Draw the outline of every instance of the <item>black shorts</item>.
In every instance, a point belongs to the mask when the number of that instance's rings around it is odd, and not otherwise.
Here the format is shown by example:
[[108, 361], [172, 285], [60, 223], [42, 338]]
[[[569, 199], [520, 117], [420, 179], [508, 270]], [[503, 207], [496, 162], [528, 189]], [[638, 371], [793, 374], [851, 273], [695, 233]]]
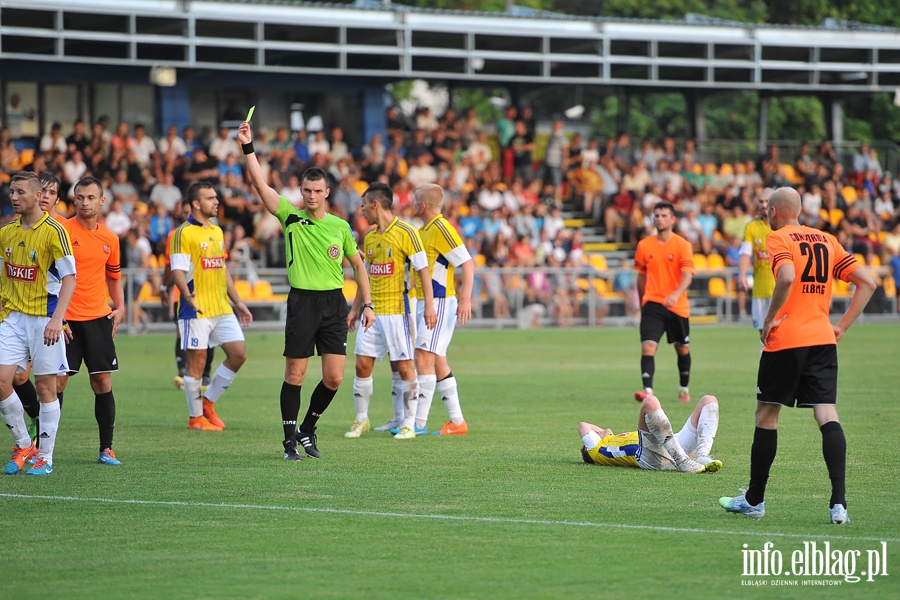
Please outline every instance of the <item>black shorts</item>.
[[292, 288], [287, 299], [287, 312], [285, 330], [285, 343], [284, 356], [288, 358], [309, 358], [317, 350], [319, 355], [328, 354], [346, 355], [348, 331], [347, 318], [349, 311], [348, 305], [341, 289], [324, 291], [301, 290]]
[[836, 401], [838, 369], [837, 345], [826, 345], [795, 348], [772, 352], [763, 352], [760, 359], [757, 383], [757, 400], [764, 403], [779, 404], [790, 407], [809, 407], [817, 405], [835, 405]]
[[118, 371], [118, 365], [115, 345], [112, 336], [112, 320], [106, 317], [96, 319], [87, 321], [68, 321], [68, 326], [72, 333], [73, 337], [66, 347], [67, 358], [69, 367], [68, 375], [73, 375], [79, 372], [83, 361], [89, 374]]
[[661, 304], [653, 302], [648, 302], [642, 306], [640, 328], [641, 342], [650, 341], [658, 343], [664, 331], [667, 336], [667, 343], [672, 344], [689, 345], [689, 319], [676, 314], [666, 308]]

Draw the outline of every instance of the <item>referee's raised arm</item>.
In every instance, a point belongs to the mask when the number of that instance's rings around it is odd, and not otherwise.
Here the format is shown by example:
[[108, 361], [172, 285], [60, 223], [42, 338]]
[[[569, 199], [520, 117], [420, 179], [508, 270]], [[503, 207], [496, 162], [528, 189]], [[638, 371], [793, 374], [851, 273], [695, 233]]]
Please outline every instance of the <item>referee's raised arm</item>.
[[253, 148], [251, 131], [249, 123], [245, 122], [238, 128], [237, 139], [241, 144], [246, 160], [247, 172], [253, 185], [261, 199], [264, 206], [269, 212], [274, 214], [278, 208], [280, 202], [280, 198], [277, 191], [265, 183], [260, 165]]

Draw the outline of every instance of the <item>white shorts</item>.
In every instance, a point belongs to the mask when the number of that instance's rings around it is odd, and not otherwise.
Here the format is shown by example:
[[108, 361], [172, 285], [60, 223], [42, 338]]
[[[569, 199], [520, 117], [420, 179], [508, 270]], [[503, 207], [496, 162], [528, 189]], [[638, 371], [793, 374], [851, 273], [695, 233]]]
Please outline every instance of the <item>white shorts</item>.
[[455, 296], [443, 298], [435, 298], [434, 303], [437, 316], [437, 322], [434, 329], [427, 329], [424, 318], [424, 302], [417, 303], [416, 322], [416, 348], [425, 350], [439, 356], [445, 356], [453, 335], [457, 319], [457, 310], [458, 302]]
[[[659, 443], [652, 433], [639, 430], [640, 447], [636, 457], [640, 468], [651, 470], [677, 470], [675, 463], [663, 445]], [[692, 458], [696, 458], [696, 453], [698, 437], [696, 428], [692, 425], [689, 417], [684, 426], [675, 436], [687, 455]]]
[[244, 334], [236, 316], [232, 313], [213, 317], [203, 317], [188, 319], [179, 319], [178, 324], [181, 335], [181, 348], [185, 350], [203, 350], [231, 342], [244, 341]]
[[751, 317], [754, 328], [761, 331], [763, 327], [764, 321], [771, 301], [771, 297], [765, 298], [751, 298]]
[[374, 324], [366, 331], [360, 330], [357, 335], [355, 349], [355, 355], [372, 357], [381, 360], [387, 353], [391, 362], [414, 359], [412, 344], [411, 331], [411, 316], [406, 314], [388, 315], [377, 314]]
[[51, 317], [27, 315], [13, 310], [0, 325], [0, 365], [18, 365], [18, 371], [27, 370], [28, 361], [32, 361], [32, 370], [35, 375], [65, 375], [68, 371], [67, 351], [63, 333], [59, 342], [51, 346], [44, 345], [44, 331]]

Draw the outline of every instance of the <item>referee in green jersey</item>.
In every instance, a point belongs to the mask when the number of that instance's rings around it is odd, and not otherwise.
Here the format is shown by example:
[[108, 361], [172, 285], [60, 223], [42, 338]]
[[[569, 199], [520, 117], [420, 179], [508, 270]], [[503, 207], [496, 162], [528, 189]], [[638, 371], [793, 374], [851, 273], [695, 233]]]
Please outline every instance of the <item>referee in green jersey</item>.
[[[359, 318], [366, 330], [375, 322], [367, 274], [348, 222], [326, 212], [326, 199], [330, 193], [327, 176], [323, 169], [312, 167], [300, 178], [304, 209], [296, 209], [265, 182], [259, 162], [254, 153], [250, 125], [245, 121], [239, 128], [237, 136], [246, 157], [247, 172], [265, 208], [280, 221], [284, 230], [288, 276], [291, 288], [287, 302], [287, 316], [285, 328], [285, 374], [280, 396], [284, 436], [284, 460], [299, 460], [303, 457], [297, 450], [298, 441], [308, 456], [319, 458], [321, 454], [316, 445], [316, 423], [335, 395], [343, 377], [349, 324]], [[322, 359], [322, 379], [312, 393], [307, 414], [298, 428], [297, 423], [301, 401], [301, 387], [305, 379], [309, 358], [317, 350]], [[345, 258], [349, 261], [363, 301], [362, 316], [350, 312], [343, 294], [343, 262]]]

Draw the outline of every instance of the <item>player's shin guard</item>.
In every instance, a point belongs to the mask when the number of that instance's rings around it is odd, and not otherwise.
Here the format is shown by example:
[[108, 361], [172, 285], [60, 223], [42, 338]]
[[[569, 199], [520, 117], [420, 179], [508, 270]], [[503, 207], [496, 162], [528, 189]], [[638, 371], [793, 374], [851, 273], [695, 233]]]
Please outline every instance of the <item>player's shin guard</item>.
[[310, 405], [306, 415], [299, 429], [305, 433], [314, 433], [318, 420], [331, 403], [338, 389], [331, 390], [321, 380], [313, 392], [310, 401]]
[[280, 394], [280, 405], [284, 435], [285, 440], [293, 440], [296, 429], [297, 421], [301, 404], [301, 386], [293, 385], [286, 382], [283, 382]]
[[113, 392], [109, 392], [95, 395], [95, 417], [98, 425], [99, 435], [100, 451], [113, 448], [113, 438], [116, 415], [116, 407]]
[[431, 406], [436, 385], [436, 376], [432, 374], [418, 376], [418, 400], [415, 421], [416, 427], [420, 429], [426, 426]]
[[655, 361], [654, 356], [641, 356], [641, 375], [644, 389], [649, 389], [653, 387], [653, 381], [655, 370]]
[[763, 501], [769, 473], [777, 452], [777, 429], [764, 429], [756, 427], [754, 434], [754, 438], [751, 448], [750, 482], [745, 497], [748, 503], [754, 506]]
[[697, 456], [710, 456], [712, 447], [719, 423], [719, 407], [717, 403], [711, 403], [706, 405], [701, 409], [698, 421], [697, 430]]
[[214, 403], [218, 401], [224, 393], [227, 388], [232, 384], [237, 374], [222, 363], [216, 370], [206, 391], [205, 396], [209, 401]]
[[437, 391], [440, 395], [447, 411], [450, 422], [458, 425], [465, 421], [459, 400], [457, 382], [451, 372], [451, 375], [437, 383]]
[[24, 448], [30, 447], [31, 441], [24, 418], [25, 413], [20, 399], [14, 391], [10, 397], [0, 402], [0, 415], [16, 442], [17, 446]]
[[689, 458], [675, 436], [670, 422], [662, 408], [653, 411], [645, 415], [645, 422], [649, 431], [666, 450], [672, 458], [677, 466], [683, 465]]
[[418, 400], [419, 388], [417, 378], [410, 380], [404, 380], [405, 387], [403, 397], [404, 403], [404, 407], [406, 414], [402, 425], [414, 428], [418, 404]]
[[353, 385], [354, 400], [356, 411], [356, 420], [362, 423], [368, 420], [368, 410], [373, 392], [373, 381], [371, 376], [366, 378], [355, 377]]
[[20, 385], [13, 385], [14, 391], [18, 396], [24, 409], [26, 414], [31, 418], [37, 418], [40, 411], [40, 405], [35, 387], [30, 379], [26, 379], [24, 383]]
[[189, 415], [192, 419], [203, 415], [201, 381], [195, 377], [184, 376], [184, 390], [189, 411]]
[[832, 492], [830, 500], [830, 507], [840, 504], [847, 508], [845, 493], [846, 451], [846, 439], [841, 424], [835, 420], [824, 424], [820, 428], [822, 436], [822, 449], [832, 486]]
[[394, 420], [399, 423], [401, 423], [405, 417], [405, 411], [403, 397], [405, 385], [399, 372], [392, 372], [392, 404], [394, 415]]
[[691, 365], [691, 356], [689, 352], [684, 355], [678, 354], [677, 359], [677, 365], [679, 373], [680, 386], [683, 388], [687, 388], [689, 384]]
[[56, 400], [50, 403], [42, 403], [40, 409], [40, 444], [39, 457], [52, 465], [53, 459], [53, 454], [60, 418], [60, 408], [59, 401]]

